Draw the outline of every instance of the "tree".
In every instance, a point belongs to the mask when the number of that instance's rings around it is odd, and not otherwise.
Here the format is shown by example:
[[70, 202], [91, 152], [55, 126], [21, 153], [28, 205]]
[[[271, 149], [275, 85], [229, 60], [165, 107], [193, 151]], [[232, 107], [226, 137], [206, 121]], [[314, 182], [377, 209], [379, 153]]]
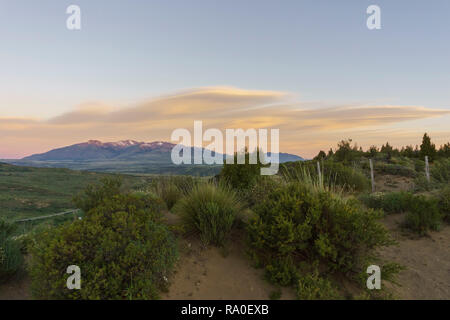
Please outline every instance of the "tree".
[[374, 157], [375, 157], [378, 152], [378, 150], [377, 146], [373, 145], [369, 148], [368, 155], [373, 158]]
[[314, 156], [314, 160], [321, 160], [326, 158], [327, 157], [325, 152], [322, 149], [315, 158]]
[[422, 144], [420, 146], [420, 155], [423, 157], [428, 156], [430, 161], [431, 161], [435, 158], [436, 154], [436, 149], [435, 144], [431, 143], [431, 138], [427, 135], [429, 134], [425, 133], [422, 140]]
[[354, 160], [358, 155], [358, 150], [356, 145], [353, 146], [351, 145], [352, 139], [347, 139], [349, 140], [343, 140], [339, 143], [338, 144], [338, 148], [335, 153], [335, 157], [337, 161], [348, 162], [350, 162]]

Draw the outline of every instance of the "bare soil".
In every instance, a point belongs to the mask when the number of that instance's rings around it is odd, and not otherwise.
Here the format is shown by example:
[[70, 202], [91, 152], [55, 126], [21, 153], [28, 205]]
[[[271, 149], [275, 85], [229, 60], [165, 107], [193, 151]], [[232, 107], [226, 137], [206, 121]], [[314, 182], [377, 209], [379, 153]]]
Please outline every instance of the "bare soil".
[[443, 225], [441, 230], [436, 232], [430, 232], [428, 236], [424, 237], [418, 237], [409, 233], [405, 233], [401, 228], [401, 224], [404, 219], [404, 214], [394, 214], [386, 217], [383, 222], [390, 231], [394, 239], [398, 241], [398, 245], [384, 248], [380, 251], [383, 258], [400, 264], [408, 268], [400, 273], [397, 279], [401, 286], [393, 286], [391, 289], [396, 297], [400, 299], [419, 299], [423, 300], [434, 299], [450, 299], [450, 225]]
[[375, 185], [376, 191], [382, 192], [405, 191], [409, 191], [413, 189], [414, 185], [414, 179], [409, 177], [398, 176], [392, 175], [380, 175], [375, 177]]
[[30, 280], [27, 275], [21, 273], [6, 283], [1, 285], [0, 286], [0, 300], [27, 300], [31, 299], [30, 288]]
[[162, 299], [215, 299], [220, 300], [224, 299], [235, 300], [249, 299], [250, 300], [259, 300], [269, 299], [270, 294], [278, 289], [282, 291], [281, 299], [295, 299], [295, 294], [293, 290], [289, 288], [277, 288], [265, 280], [261, 269], [256, 269], [251, 265], [250, 260], [245, 254], [245, 246], [242, 239], [236, 234], [225, 249], [221, 249], [209, 246], [205, 247], [197, 239], [191, 239], [183, 240], [179, 262], [175, 273], [170, 280], [171, 284], [168, 292], [163, 295]]

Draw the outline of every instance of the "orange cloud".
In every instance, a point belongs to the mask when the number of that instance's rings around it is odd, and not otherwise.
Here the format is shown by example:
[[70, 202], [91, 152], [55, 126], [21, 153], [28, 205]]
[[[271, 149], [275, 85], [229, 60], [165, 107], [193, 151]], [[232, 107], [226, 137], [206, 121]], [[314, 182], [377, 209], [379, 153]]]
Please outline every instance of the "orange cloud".
[[[144, 141], [163, 140], [169, 141], [173, 129], [182, 128], [192, 129], [194, 120], [203, 120], [205, 128], [218, 128], [223, 130], [227, 128], [280, 128], [280, 151], [294, 153], [304, 156], [311, 156], [321, 149], [328, 149], [341, 139], [351, 136], [358, 142], [358, 137], [371, 144], [375, 143], [367, 132], [377, 132], [371, 136], [376, 138], [379, 144], [387, 139], [391, 140], [396, 136], [389, 136], [385, 133], [387, 129], [392, 130], [402, 122], [439, 117], [445, 117], [450, 114], [450, 110], [425, 108], [420, 106], [370, 105], [340, 105], [323, 107], [320, 103], [295, 102], [292, 95], [282, 92], [238, 89], [229, 87], [215, 87], [194, 89], [160, 97], [126, 108], [119, 108], [101, 103], [86, 103], [69, 112], [50, 119], [34, 119], [0, 118], [0, 158], [19, 157], [91, 139], [110, 141], [125, 139], [132, 139]], [[406, 131], [398, 129], [396, 135], [400, 138], [402, 132], [414, 133], [416, 141], [423, 132]], [[384, 133], [386, 139], [381, 139]]]

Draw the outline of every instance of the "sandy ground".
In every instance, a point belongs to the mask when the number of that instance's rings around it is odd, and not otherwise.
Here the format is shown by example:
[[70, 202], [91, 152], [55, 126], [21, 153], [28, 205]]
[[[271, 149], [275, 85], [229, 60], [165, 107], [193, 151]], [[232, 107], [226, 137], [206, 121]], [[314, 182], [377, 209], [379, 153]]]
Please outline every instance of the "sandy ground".
[[384, 223], [391, 232], [392, 236], [400, 243], [396, 246], [387, 247], [381, 250], [382, 258], [399, 263], [407, 268], [398, 275], [398, 282], [402, 285], [399, 287], [394, 286], [392, 289], [396, 297], [400, 299], [450, 299], [450, 226], [445, 224], [439, 232], [430, 232], [429, 236], [418, 238], [409, 234], [405, 234], [400, 228], [400, 224], [404, 218], [404, 214], [396, 214], [385, 217]]
[[392, 175], [380, 175], [375, 177], [375, 190], [378, 192], [382, 192], [405, 191], [411, 191], [414, 186], [414, 179], [409, 177], [396, 176]]
[[[244, 250], [245, 246], [242, 240], [238, 236], [234, 236], [225, 250], [214, 247], [204, 247], [199, 241], [194, 239], [188, 240], [183, 240], [181, 251], [180, 259], [175, 273], [171, 279], [171, 285], [168, 292], [163, 295], [162, 299], [228, 299], [232, 300], [247, 299], [269, 299], [270, 293], [278, 289], [266, 281], [263, 277], [263, 271], [252, 267], [250, 263], [250, 259], [245, 255]], [[281, 299], [295, 299], [295, 295], [292, 289], [286, 288], [281, 288], [282, 292]]]
[[30, 289], [30, 279], [24, 274], [20, 274], [13, 278], [7, 283], [0, 285], [0, 300], [27, 300], [31, 298]]

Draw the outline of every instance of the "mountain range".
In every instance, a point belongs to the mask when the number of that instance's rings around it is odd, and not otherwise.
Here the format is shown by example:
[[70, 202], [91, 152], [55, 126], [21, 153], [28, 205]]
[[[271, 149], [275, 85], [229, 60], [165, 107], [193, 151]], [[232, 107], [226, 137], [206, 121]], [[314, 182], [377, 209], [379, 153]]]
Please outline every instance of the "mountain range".
[[[147, 142], [140, 142], [133, 140], [126, 140], [115, 142], [103, 142], [96, 140], [89, 140], [89, 141], [68, 146], [51, 150], [44, 153], [32, 155], [19, 160], [7, 160], [6, 162], [13, 164], [42, 167], [63, 167], [72, 169], [105, 172], [138, 173], [171, 174], [180, 174], [209, 175], [218, 173], [222, 165], [176, 165], [172, 163], [171, 156], [171, 152], [175, 144], [163, 141]], [[285, 153], [279, 153], [279, 162], [300, 161], [305, 159], [296, 155]], [[194, 149], [189, 147], [192, 153]]]

